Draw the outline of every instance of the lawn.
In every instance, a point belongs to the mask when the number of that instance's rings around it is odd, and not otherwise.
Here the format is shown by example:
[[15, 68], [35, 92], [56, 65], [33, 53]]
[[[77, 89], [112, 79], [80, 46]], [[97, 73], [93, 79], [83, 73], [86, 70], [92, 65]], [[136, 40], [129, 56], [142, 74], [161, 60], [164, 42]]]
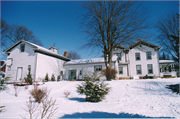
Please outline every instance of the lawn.
[[[51, 82], [47, 82], [43, 85], [39, 85], [39, 88], [43, 87], [47, 87], [50, 92], [49, 96], [56, 100], [56, 107], [58, 107], [58, 111], [53, 116], [53, 118], [113, 118], [125, 118], [129, 117], [134, 118], [143, 117], [141, 118], [152, 117], [171, 117], [180, 118], [180, 94], [173, 93], [171, 89], [166, 88], [165, 89], [166, 85], [176, 84], [180, 84], [180, 78], [172, 78], [170, 79], [151, 79], [129, 80], [121, 80], [105, 81], [105, 83], [108, 83], [108, 86], [111, 87], [110, 91], [103, 101], [97, 103], [87, 102], [84, 95], [79, 95], [76, 90], [77, 85], [83, 83], [80, 81], [69, 81]], [[30, 95], [29, 91], [34, 88], [31, 84], [26, 90], [24, 86], [19, 87], [19, 92], [17, 97], [15, 97], [15, 93], [14, 86], [9, 84], [8, 86], [8, 90], [0, 92], [1, 98], [1, 102], [0, 106], [5, 106], [5, 111], [0, 113], [0, 118], [22, 118], [21, 116], [29, 118], [29, 114], [22, 108], [25, 108], [26, 101], [28, 101]], [[70, 95], [66, 98], [64, 94], [65, 90], [66, 91], [70, 92]]]

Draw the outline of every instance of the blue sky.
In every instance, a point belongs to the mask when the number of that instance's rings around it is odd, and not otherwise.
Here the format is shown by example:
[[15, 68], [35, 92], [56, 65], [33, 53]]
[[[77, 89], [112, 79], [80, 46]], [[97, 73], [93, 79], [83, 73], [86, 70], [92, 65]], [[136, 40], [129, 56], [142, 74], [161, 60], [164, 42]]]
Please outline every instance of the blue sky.
[[[55, 48], [56, 46], [59, 50], [59, 54], [63, 54], [64, 50], [71, 51], [76, 51], [79, 55], [80, 53], [82, 59], [99, 57], [102, 55], [101, 52], [98, 55], [97, 52], [91, 53], [91, 50], [87, 51], [81, 50], [79, 48], [83, 43], [85, 36], [82, 35], [82, 32], [80, 32], [78, 18], [79, 14], [84, 12], [80, 9], [80, 7], [79, 2], [75, 1], [1, 1], [1, 18], [10, 24], [17, 23], [17, 24], [26, 26], [31, 30], [32, 30], [37, 37], [41, 40], [44, 45], [43, 47], [47, 48], [55, 43]], [[146, 7], [149, 14], [149, 20], [153, 23], [157, 22], [156, 21], [159, 16], [164, 15], [170, 11], [174, 11], [178, 13], [179, 13], [179, 5], [178, 7], [179, 2], [177, 1], [144, 1], [143, 5]], [[156, 31], [151, 29], [150, 33], [151, 32]]]

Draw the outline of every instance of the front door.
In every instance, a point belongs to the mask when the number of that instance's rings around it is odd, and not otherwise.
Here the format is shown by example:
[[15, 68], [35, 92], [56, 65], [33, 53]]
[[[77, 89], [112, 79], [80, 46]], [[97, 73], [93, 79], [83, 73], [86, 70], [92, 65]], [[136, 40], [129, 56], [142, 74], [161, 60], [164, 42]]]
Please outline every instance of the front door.
[[76, 70], [69, 70], [69, 80], [76, 80]]
[[22, 69], [24, 68], [20, 67], [19, 67], [18, 66], [17, 71], [16, 81], [20, 81], [21, 78], [22, 80]]

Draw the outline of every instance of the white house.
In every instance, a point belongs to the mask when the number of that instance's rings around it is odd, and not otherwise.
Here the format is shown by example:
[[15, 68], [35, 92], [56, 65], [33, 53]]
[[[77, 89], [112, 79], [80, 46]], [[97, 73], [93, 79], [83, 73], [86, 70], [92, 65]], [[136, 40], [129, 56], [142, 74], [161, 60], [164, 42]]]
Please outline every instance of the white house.
[[51, 46], [50, 48], [49, 46], [49, 50], [42, 47], [26, 41], [22, 40], [17, 42], [16, 43], [4, 51], [3, 52], [7, 54], [7, 61], [6, 76], [7, 76], [11, 77], [11, 81], [19, 81], [19, 79], [22, 79], [27, 76], [28, 72], [28, 67], [32, 68], [31, 69], [31, 72], [33, 79], [38, 80], [40, 80], [44, 78], [46, 74], [47, 72], [49, 76], [50, 79], [53, 73], [57, 79], [58, 74], [59, 75], [63, 75], [64, 71], [64, 67], [63, 66], [64, 62], [69, 61], [70, 61], [70, 59], [62, 55], [58, 54], [58, 49]]
[[[19, 79], [22, 79], [27, 76], [28, 72], [28, 67], [31, 67], [31, 72], [33, 79], [38, 80], [42, 80], [45, 76], [47, 72], [50, 78], [54, 74], [56, 78], [60, 75], [62, 79], [69, 80], [82, 79], [84, 75], [88, 75], [88, 74], [96, 71], [100, 71], [105, 68], [104, 58], [96, 58], [86, 59], [72, 60], [67, 57], [67, 51], [64, 52], [64, 56], [59, 54], [58, 53], [58, 49], [52, 46], [47, 49], [29, 42], [22, 40], [17, 42], [13, 45], [4, 51], [3, 52], [7, 54], [7, 58], [6, 75], [12, 77], [10, 81], [19, 81]], [[150, 76], [160, 77], [167, 76], [176, 76], [174, 68], [174, 61], [163, 61], [159, 60], [158, 52], [161, 48], [161, 47], [144, 41], [139, 39], [138, 41], [126, 48], [121, 46], [120, 45], [113, 49], [112, 67], [119, 73], [115, 76], [120, 79], [125, 79], [130, 78], [134, 76], [143, 77], [147, 75]], [[168, 64], [168, 70], [166, 70], [165, 65]], [[102, 79], [106, 79], [103, 76]]]

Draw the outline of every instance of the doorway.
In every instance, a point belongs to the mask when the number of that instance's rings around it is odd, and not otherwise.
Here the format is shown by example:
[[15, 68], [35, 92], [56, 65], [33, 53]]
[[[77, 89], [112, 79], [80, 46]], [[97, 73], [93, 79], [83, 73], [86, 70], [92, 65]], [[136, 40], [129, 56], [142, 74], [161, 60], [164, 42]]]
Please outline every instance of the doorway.
[[22, 80], [22, 69], [24, 68], [20, 67], [19, 67], [18, 66], [17, 71], [16, 81], [20, 81], [21, 78]]
[[76, 80], [76, 70], [69, 70], [69, 80]]

